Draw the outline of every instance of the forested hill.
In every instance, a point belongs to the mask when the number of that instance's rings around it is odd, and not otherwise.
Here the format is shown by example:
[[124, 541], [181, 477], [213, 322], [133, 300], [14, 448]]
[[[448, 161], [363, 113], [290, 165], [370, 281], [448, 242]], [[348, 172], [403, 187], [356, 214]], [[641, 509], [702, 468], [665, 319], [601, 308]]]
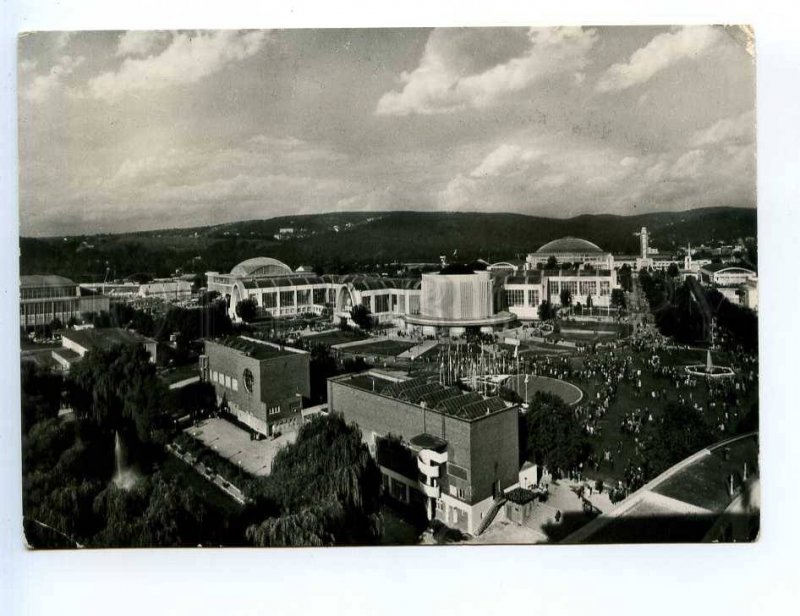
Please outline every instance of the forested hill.
[[[178, 269], [188, 272], [227, 271], [238, 262], [256, 256], [272, 256], [293, 266], [310, 265], [328, 271], [394, 261], [436, 261], [441, 254], [452, 254], [456, 249], [460, 259], [482, 258], [491, 262], [525, 255], [550, 240], [569, 235], [586, 239], [613, 253], [636, 253], [639, 239], [634, 235], [643, 225], [648, 227], [652, 246], [669, 250], [678, 245], [707, 243], [756, 236], [756, 213], [755, 209], [713, 208], [673, 213], [654, 213], [635, 216], [585, 215], [569, 219], [542, 218], [517, 214], [421, 212], [370, 212], [321, 214], [239, 222], [199, 228], [60, 238], [21, 238], [21, 274], [57, 273], [81, 281], [103, 279], [107, 263], [114, 278], [141, 272], [165, 276]], [[302, 236], [278, 240], [273, 236], [287, 226]]]

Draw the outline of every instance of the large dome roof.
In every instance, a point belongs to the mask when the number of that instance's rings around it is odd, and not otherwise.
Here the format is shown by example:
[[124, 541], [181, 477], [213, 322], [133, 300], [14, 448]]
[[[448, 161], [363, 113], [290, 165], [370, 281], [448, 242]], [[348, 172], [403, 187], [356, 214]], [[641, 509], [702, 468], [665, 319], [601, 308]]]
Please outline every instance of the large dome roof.
[[572, 237], [565, 237], [548, 242], [535, 251], [540, 254], [582, 253], [580, 254], [591, 253], [603, 253], [602, 249], [595, 244], [584, 239]]
[[255, 276], [259, 275], [268, 276], [277, 276], [288, 275], [293, 273], [292, 269], [287, 265], [275, 259], [266, 257], [256, 257], [244, 261], [236, 265], [230, 272], [232, 275], [243, 276]]

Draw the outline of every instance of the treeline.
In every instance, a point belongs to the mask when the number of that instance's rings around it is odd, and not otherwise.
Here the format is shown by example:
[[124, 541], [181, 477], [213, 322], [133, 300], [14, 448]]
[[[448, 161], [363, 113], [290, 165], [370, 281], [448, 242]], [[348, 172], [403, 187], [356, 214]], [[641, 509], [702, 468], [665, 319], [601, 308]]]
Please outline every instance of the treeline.
[[[224, 510], [209, 503], [189, 485], [158, 469], [165, 455], [161, 446], [169, 437], [169, 397], [146, 353], [141, 348], [133, 346], [88, 353], [66, 378], [40, 368], [32, 362], [22, 365], [22, 406], [23, 514], [27, 541], [34, 547], [125, 547], [215, 545], [232, 540], [229, 517]], [[113, 483], [115, 459], [115, 436], [120, 433], [140, 478], [130, 490], [122, 490]], [[74, 407], [75, 417], [59, 417], [59, 410], [66, 404]]]
[[730, 349], [739, 349], [749, 352], [758, 352], [758, 318], [754, 312], [731, 302], [717, 290], [705, 288], [692, 278], [681, 284], [676, 284], [673, 278], [663, 273], [650, 273], [642, 269], [639, 274], [639, 279], [659, 331], [680, 343], [693, 344], [709, 342], [712, 323], [716, 323], [720, 338], [717, 342]]
[[[215, 499], [192, 483], [201, 480], [163, 449], [179, 433], [172, 418], [185, 412], [200, 416], [216, 409], [215, 392], [206, 382], [177, 392], [168, 392], [143, 349], [137, 346], [120, 346], [107, 351], [91, 351], [66, 378], [25, 362], [22, 372], [23, 460], [23, 508], [27, 541], [35, 547], [155, 547], [211, 545], [335, 545], [373, 544], [380, 538], [382, 526], [379, 507], [380, 472], [361, 439], [361, 432], [337, 415], [320, 417], [302, 427], [295, 443], [283, 448], [274, 459], [270, 477], [253, 479], [244, 487], [252, 502], [244, 509], [214, 492], [217, 488], [207, 485]], [[122, 489], [114, 483], [116, 434], [122, 440], [129, 464], [139, 477], [130, 489]], [[74, 409], [74, 416], [59, 417], [59, 410], [67, 404]], [[176, 463], [180, 470], [167, 470]]]
[[149, 272], [158, 276], [167, 276], [178, 270], [189, 272], [228, 271], [236, 264], [252, 256], [265, 255], [275, 257], [295, 268], [302, 264], [327, 273], [341, 273], [399, 261], [436, 261], [439, 255], [458, 251], [459, 259], [497, 261], [534, 251], [547, 241], [568, 235], [585, 238], [614, 253], [635, 253], [638, 249], [637, 239], [633, 234], [646, 225], [657, 246], [668, 248], [718, 240], [730, 241], [756, 235], [756, 213], [754, 209], [714, 208], [674, 213], [660, 213], [626, 217], [589, 215], [568, 219], [555, 219], [512, 214], [419, 212], [386, 212], [367, 223], [365, 214], [337, 214], [337, 224], [348, 218], [354, 222], [353, 228], [334, 232], [330, 215], [291, 218], [316, 234], [301, 238], [278, 241], [271, 239], [274, 221], [248, 221], [217, 227], [89, 237], [84, 241], [79, 238], [20, 238], [20, 269], [22, 274], [58, 273], [80, 281], [103, 281], [108, 267], [113, 277], [119, 278], [139, 272]]

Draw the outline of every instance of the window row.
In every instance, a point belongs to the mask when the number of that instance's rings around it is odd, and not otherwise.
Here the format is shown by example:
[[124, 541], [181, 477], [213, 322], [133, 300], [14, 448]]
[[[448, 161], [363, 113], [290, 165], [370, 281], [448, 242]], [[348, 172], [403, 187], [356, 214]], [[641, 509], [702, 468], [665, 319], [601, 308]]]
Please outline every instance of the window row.
[[238, 391], [239, 387], [238, 379], [222, 373], [212, 369], [211, 374], [211, 378], [212, 382], [217, 383], [222, 386], [233, 391]]

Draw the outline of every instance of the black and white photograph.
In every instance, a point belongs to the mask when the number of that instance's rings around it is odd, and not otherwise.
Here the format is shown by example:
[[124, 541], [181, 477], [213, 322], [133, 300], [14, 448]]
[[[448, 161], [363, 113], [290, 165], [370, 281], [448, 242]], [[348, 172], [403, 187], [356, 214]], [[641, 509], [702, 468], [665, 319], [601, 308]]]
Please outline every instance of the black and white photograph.
[[749, 25], [616, 26], [24, 32], [18, 36], [19, 255], [22, 510], [25, 545], [31, 549], [697, 543], [757, 542], [760, 533], [759, 284], [756, 179], [756, 35]]

